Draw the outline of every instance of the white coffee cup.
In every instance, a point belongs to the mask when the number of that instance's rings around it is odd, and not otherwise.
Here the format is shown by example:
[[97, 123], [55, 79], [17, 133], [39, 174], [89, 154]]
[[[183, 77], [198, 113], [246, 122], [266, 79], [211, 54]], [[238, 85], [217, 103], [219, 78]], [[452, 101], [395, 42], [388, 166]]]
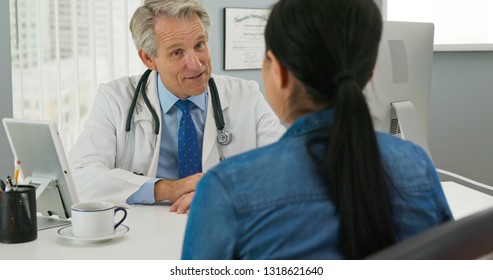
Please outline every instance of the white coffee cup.
[[[76, 204], [71, 206], [72, 219], [72, 232], [75, 237], [86, 238], [95, 238], [109, 236], [113, 235], [117, 227], [125, 220], [127, 213], [125, 209], [121, 207], [115, 207], [114, 203], [106, 202], [85, 202]], [[123, 217], [115, 224], [115, 216], [118, 211], [123, 211]]]

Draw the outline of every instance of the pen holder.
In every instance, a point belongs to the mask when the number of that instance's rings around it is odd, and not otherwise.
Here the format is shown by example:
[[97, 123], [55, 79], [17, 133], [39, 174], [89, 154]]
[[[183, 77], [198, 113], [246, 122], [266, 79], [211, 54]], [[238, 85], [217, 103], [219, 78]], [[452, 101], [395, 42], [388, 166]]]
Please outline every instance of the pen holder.
[[14, 190], [7, 192], [0, 192], [0, 242], [5, 243], [17, 243], [28, 242], [37, 239], [37, 221], [36, 198], [36, 192], [34, 186], [20, 185]]

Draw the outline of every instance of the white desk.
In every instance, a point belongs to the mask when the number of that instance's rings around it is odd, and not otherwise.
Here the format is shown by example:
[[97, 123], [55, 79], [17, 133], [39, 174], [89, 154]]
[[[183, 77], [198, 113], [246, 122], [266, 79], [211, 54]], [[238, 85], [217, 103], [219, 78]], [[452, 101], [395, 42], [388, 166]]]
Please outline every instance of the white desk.
[[128, 215], [123, 224], [128, 226], [130, 230], [124, 236], [108, 241], [96, 243], [86, 243], [78, 241], [64, 239], [58, 236], [57, 232], [60, 227], [39, 231], [37, 240], [25, 243], [15, 244], [6, 244], [0, 243], [0, 259], [43, 259], [52, 260], [75, 259], [89, 260], [94, 259], [180, 259], [184, 233], [188, 216], [169, 212], [169, 206], [139, 206], [128, 209]]
[[461, 185], [453, 182], [442, 182], [442, 186], [450, 208], [455, 219], [459, 219], [477, 212], [484, 210], [488, 208], [493, 207], [493, 196], [488, 195], [470, 188]]
[[[86, 243], [63, 239], [57, 236], [58, 228], [39, 231], [37, 240], [30, 242], [18, 244], [6, 244], [0, 243], [0, 259], [46, 259], [50, 260], [71, 259], [80, 259], [85, 260], [98, 259], [180, 259], [184, 233], [188, 216], [169, 212], [169, 206], [138, 206], [128, 210], [128, 217], [124, 222], [131, 230], [122, 237], [109, 241], [97, 243]], [[452, 182], [441, 182], [455, 220], [493, 206], [493, 197]]]

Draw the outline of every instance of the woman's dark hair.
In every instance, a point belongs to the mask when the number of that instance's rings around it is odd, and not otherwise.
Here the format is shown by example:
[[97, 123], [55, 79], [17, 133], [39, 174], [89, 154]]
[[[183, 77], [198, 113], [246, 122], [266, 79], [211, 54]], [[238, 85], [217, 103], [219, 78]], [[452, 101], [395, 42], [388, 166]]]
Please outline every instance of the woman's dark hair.
[[334, 202], [340, 218], [340, 249], [347, 259], [360, 259], [395, 242], [395, 234], [389, 188], [383, 167], [369, 109], [362, 91], [372, 75], [376, 61], [382, 30], [382, 21], [380, 12], [373, 0], [280, 0], [272, 9], [265, 31], [266, 48], [272, 51], [279, 61], [297, 77], [305, 87], [314, 102], [335, 107], [334, 124], [330, 132], [324, 174], [330, 186], [329, 192]]

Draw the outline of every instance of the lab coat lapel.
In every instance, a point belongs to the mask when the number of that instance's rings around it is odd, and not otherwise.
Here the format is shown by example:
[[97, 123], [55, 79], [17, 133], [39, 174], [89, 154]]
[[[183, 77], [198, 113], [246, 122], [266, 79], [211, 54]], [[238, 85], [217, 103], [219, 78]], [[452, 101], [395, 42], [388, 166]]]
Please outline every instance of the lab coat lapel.
[[[157, 114], [159, 119], [159, 134], [155, 136], [154, 130], [155, 124], [151, 113], [146, 104], [141, 93], [138, 99], [136, 108], [139, 108], [134, 116], [133, 121], [135, 123], [144, 121], [148, 123], [145, 130], [145, 138], [148, 139], [149, 143], [153, 150], [151, 152], [153, 155], [149, 170], [147, 175], [152, 177], [156, 176], [159, 158], [159, 148], [155, 147], [160, 147], [161, 133], [161, 126], [162, 120], [160, 104], [157, 92], [157, 72], [153, 71], [149, 76], [147, 83], [146, 94], [149, 100]], [[134, 148], [138, 149], [143, 146], [137, 146]]]

